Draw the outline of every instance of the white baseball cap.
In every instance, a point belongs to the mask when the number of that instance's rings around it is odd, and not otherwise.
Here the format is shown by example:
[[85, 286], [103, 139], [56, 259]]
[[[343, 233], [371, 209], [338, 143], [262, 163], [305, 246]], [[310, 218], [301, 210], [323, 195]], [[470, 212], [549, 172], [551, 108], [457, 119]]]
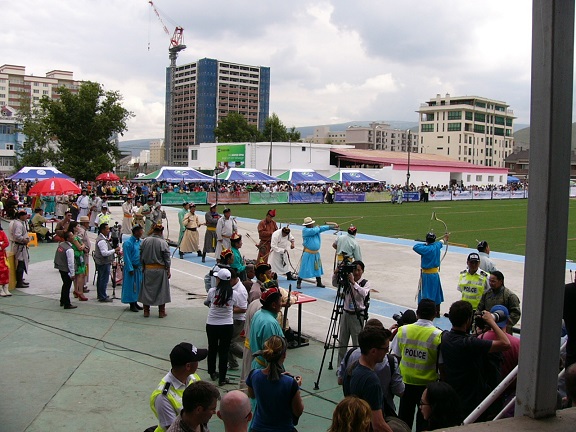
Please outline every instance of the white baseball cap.
[[227, 269], [220, 269], [217, 274], [218, 279], [223, 280], [231, 280], [231, 274], [229, 270]]

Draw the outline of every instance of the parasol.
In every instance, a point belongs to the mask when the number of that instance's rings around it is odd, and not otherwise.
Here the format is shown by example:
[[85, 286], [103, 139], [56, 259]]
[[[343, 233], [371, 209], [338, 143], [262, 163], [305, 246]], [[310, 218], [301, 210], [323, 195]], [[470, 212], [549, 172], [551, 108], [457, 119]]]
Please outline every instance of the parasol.
[[81, 192], [81, 188], [71, 181], [66, 179], [53, 177], [53, 178], [40, 181], [30, 188], [27, 196], [53, 196], [60, 195], [77, 194]]
[[96, 177], [96, 181], [119, 181], [120, 179], [120, 177], [114, 173], [112, 172], [107, 172], [105, 173], [100, 174]]

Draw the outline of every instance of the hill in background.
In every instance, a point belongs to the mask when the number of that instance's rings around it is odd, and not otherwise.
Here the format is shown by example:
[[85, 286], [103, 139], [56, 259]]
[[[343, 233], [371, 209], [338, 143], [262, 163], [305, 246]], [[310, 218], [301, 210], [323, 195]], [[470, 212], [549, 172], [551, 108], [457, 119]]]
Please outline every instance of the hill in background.
[[[514, 136], [516, 143], [517, 148], [529, 149], [530, 145], [530, 127], [526, 127], [522, 129], [515, 132]], [[571, 144], [572, 151], [576, 150], [576, 123], [573, 123], [572, 125]]]
[[[296, 128], [301, 134], [302, 140], [307, 137], [313, 135], [315, 128], [321, 126], [328, 126], [332, 132], [338, 132], [344, 131], [351, 126], [356, 126], [367, 127], [375, 121], [350, 121], [343, 123], [325, 125], [305, 126]], [[150, 138], [148, 139], [128, 140], [119, 142], [119, 147], [120, 151], [126, 154], [130, 153], [133, 156], [139, 156], [141, 150], [149, 150], [151, 142], [162, 138]], [[529, 138], [530, 128], [525, 124], [514, 124], [514, 138], [521, 144], [523, 148], [529, 148]], [[409, 129], [413, 132], [418, 132], [418, 122], [400, 121], [376, 121], [390, 124], [391, 128], [395, 129], [404, 130]], [[573, 150], [576, 139], [575, 123], [572, 130], [572, 136]]]
[[297, 127], [296, 128], [301, 134], [302, 140], [309, 136], [313, 135], [315, 128], [321, 126], [328, 126], [332, 132], [339, 132], [344, 131], [351, 126], [355, 126], [368, 127], [371, 123], [376, 122], [381, 123], [379, 122], [390, 124], [392, 129], [397, 129], [404, 130], [409, 129], [414, 132], [417, 131], [418, 126], [418, 122], [400, 121], [352, 121], [343, 123], [322, 125], [309, 126]]
[[127, 154], [129, 153], [133, 156], [139, 156], [141, 151], [150, 149], [150, 142], [160, 139], [158, 138], [150, 138], [148, 139], [144, 139], [121, 141], [119, 143], [119, 148], [122, 153]]

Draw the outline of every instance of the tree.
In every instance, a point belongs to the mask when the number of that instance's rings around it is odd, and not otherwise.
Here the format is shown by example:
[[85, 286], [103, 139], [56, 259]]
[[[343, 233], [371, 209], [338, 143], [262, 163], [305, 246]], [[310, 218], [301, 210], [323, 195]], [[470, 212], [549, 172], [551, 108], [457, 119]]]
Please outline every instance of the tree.
[[45, 166], [54, 156], [54, 149], [50, 144], [52, 140], [45, 125], [45, 113], [36, 106], [31, 106], [29, 96], [23, 95], [20, 99], [20, 108], [18, 114], [20, 124], [22, 125], [20, 130], [25, 138], [22, 147], [18, 148], [16, 152], [16, 160], [15, 167], [17, 170], [25, 166]]
[[291, 129], [287, 131], [288, 139], [290, 141], [295, 142], [299, 142], [301, 139], [301, 134], [300, 132], [296, 130], [295, 126], [291, 126], [293, 127]]
[[296, 131], [295, 127], [293, 127], [288, 131], [286, 127], [275, 113], [272, 113], [272, 115], [266, 119], [263, 134], [264, 141], [281, 142], [296, 141], [300, 141], [300, 132]]
[[242, 114], [235, 112], [229, 112], [226, 117], [219, 120], [218, 125], [214, 130], [214, 134], [219, 143], [236, 142], [255, 142], [261, 140], [261, 136], [256, 126], [249, 124]]
[[[94, 179], [99, 173], [112, 170], [120, 154], [115, 141], [116, 136], [126, 131], [126, 122], [134, 115], [120, 105], [122, 98], [119, 92], [105, 91], [99, 83], [84, 82], [77, 93], [72, 93], [67, 87], [60, 87], [57, 91], [59, 99], [53, 100], [44, 96], [24, 124], [24, 132], [27, 136], [27, 145], [25, 144], [18, 163], [30, 160], [30, 152], [35, 148], [41, 150], [44, 161], [40, 165], [50, 162], [63, 172], [77, 179]], [[29, 139], [27, 133], [31, 134]]]

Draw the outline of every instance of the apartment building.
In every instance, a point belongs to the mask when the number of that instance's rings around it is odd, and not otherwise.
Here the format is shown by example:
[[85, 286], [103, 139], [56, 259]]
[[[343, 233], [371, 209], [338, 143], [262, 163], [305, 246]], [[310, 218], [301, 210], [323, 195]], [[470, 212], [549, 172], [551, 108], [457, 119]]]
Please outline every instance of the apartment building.
[[51, 71], [42, 76], [26, 75], [25, 66], [3, 64], [0, 68], [0, 174], [11, 173], [14, 169], [16, 152], [24, 142], [24, 135], [19, 132], [20, 126], [18, 122], [18, 112], [23, 101], [29, 100], [31, 104], [37, 103], [44, 96], [54, 99], [60, 98], [55, 89], [62, 86], [69, 88], [73, 92], [77, 92], [81, 82], [73, 79], [73, 72], [58, 70]]
[[8, 105], [18, 110], [24, 97], [29, 98], [31, 103], [38, 102], [42, 96], [47, 96], [56, 100], [59, 96], [56, 92], [56, 88], [64, 86], [76, 93], [82, 83], [73, 79], [73, 72], [68, 71], [54, 70], [46, 73], [44, 77], [35, 75], [26, 75], [25, 70], [25, 66], [21, 66], [4, 64], [0, 68], [0, 106]]
[[305, 138], [306, 142], [314, 143], [319, 144], [346, 144], [346, 131], [331, 131], [329, 126], [318, 126], [314, 128], [313, 135], [309, 136]]
[[353, 145], [358, 149], [381, 150], [406, 152], [409, 150], [414, 153], [418, 153], [418, 134], [408, 130], [393, 129], [389, 124], [381, 122], [373, 122], [366, 126], [349, 126], [346, 130], [346, 145]]
[[270, 77], [270, 68], [226, 62], [214, 59], [205, 58], [196, 62], [176, 67], [174, 75], [174, 108], [170, 110], [170, 69], [167, 70], [166, 129], [166, 160], [170, 166], [186, 165], [188, 161], [188, 148], [203, 142], [215, 142], [214, 130], [220, 120], [230, 112], [238, 112], [244, 116], [250, 124], [256, 125], [262, 131], [269, 113]]
[[439, 93], [436, 97], [421, 105], [419, 111], [419, 147], [421, 153], [426, 153], [449, 156], [455, 159], [478, 165], [505, 167], [504, 159], [514, 151], [513, 125], [514, 117], [513, 112], [505, 102], [476, 96], [465, 96], [451, 97], [449, 93], [442, 97]]

